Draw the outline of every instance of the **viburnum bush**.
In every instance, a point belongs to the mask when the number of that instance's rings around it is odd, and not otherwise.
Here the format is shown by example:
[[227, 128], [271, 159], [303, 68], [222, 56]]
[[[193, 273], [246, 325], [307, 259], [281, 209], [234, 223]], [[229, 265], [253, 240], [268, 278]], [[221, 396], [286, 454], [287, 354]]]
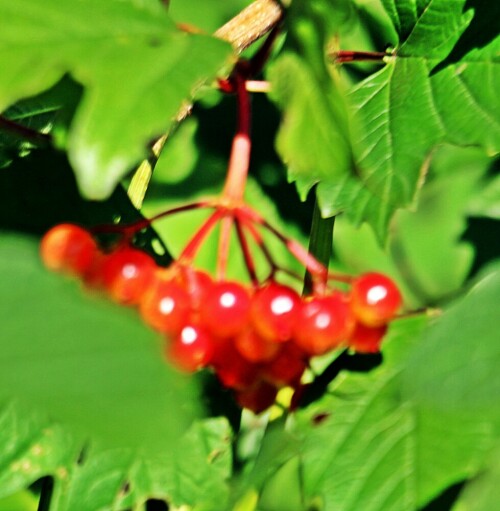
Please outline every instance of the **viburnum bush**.
[[483, 0], [295, 0], [173, 1], [151, 0], [0, 0], [0, 511], [33, 510], [434, 511], [496, 511], [499, 501], [500, 300], [499, 231], [500, 67], [499, 6]]

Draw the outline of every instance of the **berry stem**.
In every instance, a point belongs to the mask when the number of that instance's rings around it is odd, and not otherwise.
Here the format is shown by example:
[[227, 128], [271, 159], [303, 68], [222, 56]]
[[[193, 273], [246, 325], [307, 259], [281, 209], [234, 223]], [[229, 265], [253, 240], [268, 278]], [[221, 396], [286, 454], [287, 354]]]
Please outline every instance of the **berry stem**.
[[250, 110], [250, 98], [245, 85], [245, 80], [236, 66], [233, 78], [237, 97], [238, 112], [237, 129], [233, 141], [226, 180], [222, 196], [230, 202], [242, 202], [248, 173], [250, 158], [251, 145], [250, 134], [251, 115]]
[[89, 230], [92, 234], [107, 233], [121, 233], [127, 236], [130, 236], [137, 232], [150, 226], [154, 221], [181, 212], [210, 207], [214, 207], [214, 204], [209, 201], [199, 201], [178, 206], [164, 211], [152, 217], [139, 220], [133, 223], [124, 225], [118, 224], [110, 224], [98, 225], [91, 228]]
[[263, 217], [250, 207], [243, 205], [238, 209], [242, 215], [247, 217], [251, 221], [263, 227], [269, 231], [279, 240], [283, 243], [288, 250], [314, 277], [320, 281], [326, 282], [328, 272], [326, 267], [322, 264], [311, 254], [295, 240], [289, 238], [280, 232], [267, 222]]
[[216, 279], [221, 281], [225, 279], [227, 267], [227, 262], [229, 258], [229, 253], [231, 237], [231, 231], [234, 221], [233, 213], [227, 213], [221, 220], [218, 250], [217, 253], [217, 258]]
[[187, 244], [177, 259], [181, 262], [189, 265], [194, 258], [202, 243], [206, 237], [220, 219], [224, 216], [225, 212], [220, 210], [214, 211], [195, 233], [195, 234]]
[[247, 238], [245, 233], [240, 219], [237, 216], [235, 219], [235, 225], [236, 231], [241, 248], [245, 263], [247, 269], [251, 280], [253, 285], [256, 287], [258, 286], [258, 281], [255, 264], [249, 247]]

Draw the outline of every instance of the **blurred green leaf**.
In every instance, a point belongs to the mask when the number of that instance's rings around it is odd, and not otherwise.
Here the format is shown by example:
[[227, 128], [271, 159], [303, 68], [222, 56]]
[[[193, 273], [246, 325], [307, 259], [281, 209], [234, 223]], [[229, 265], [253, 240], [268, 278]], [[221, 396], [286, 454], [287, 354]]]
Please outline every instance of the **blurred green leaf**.
[[210, 33], [215, 31], [237, 14], [241, 10], [251, 3], [251, 0], [233, 0], [230, 2], [221, 2], [218, 0], [204, 0], [202, 3], [197, 0], [171, 0], [169, 6], [169, 13], [173, 19], [179, 22], [186, 23]]
[[169, 136], [161, 152], [158, 160], [154, 168], [153, 179], [165, 184], [172, 184], [183, 180], [194, 170], [199, 156], [195, 140], [197, 125], [196, 118], [188, 118], [180, 124], [176, 131]]
[[498, 444], [489, 457], [489, 462], [483, 469], [480, 474], [469, 482], [461, 492], [459, 497], [451, 511], [491, 511], [495, 509], [500, 501], [500, 488], [499, 484], [500, 478], [500, 450]]
[[68, 152], [83, 194], [92, 199], [104, 198], [112, 192], [118, 182], [138, 160], [147, 154], [146, 146], [153, 137], [167, 131], [182, 104], [201, 83], [216, 74], [232, 53], [229, 45], [212, 37], [186, 34], [176, 29], [160, 2], [152, 1], [145, 2], [112, 0], [105, 2], [94, 0], [61, 2], [50, 0], [40, 4], [35, 0], [20, 0], [14, 4], [6, 0], [0, 0], [0, 54], [2, 62], [0, 73], [0, 111], [23, 98], [39, 93], [52, 86], [67, 72], [86, 89], [77, 110], [68, 140]]
[[497, 404], [500, 393], [500, 377], [497, 369], [500, 361], [500, 344], [497, 339], [500, 328], [500, 316], [497, 311], [500, 300], [500, 270], [498, 264], [483, 272], [482, 277], [462, 299], [456, 301], [446, 309], [442, 316], [413, 354], [407, 367], [403, 374], [403, 392], [420, 406], [428, 407], [433, 410], [460, 414], [465, 411], [478, 417], [487, 418], [500, 424], [500, 409]]
[[300, 194], [304, 199], [311, 187], [319, 181], [332, 181], [350, 172], [352, 159], [349, 137], [349, 124], [346, 103], [339, 87], [338, 80], [334, 80], [327, 66], [325, 54], [330, 38], [336, 34], [349, 17], [351, 6], [349, 2], [344, 1], [333, 7], [331, 3], [323, 0], [293, 2], [289, 11], [287, 40], [282, 53], [270, 67], [268, 75], [273, 87], [271, 97], [283, 111], [283, 119], [276, 140], [277, 150], [288, 168], [289, 181], [296, 181]]
[[135, 312], [112, 304], [100, 297], [91, 296], [73, 282], [47, 272], [39, 262], [36, 243], [25, 238], [4, 234], [0, 239], [0, 321], [2, 325], [0, 387], [1, 399], [18, 398], [76, 429], [84, 436], [105, 438], [108, 442], [120, 445], [138, 445], [149, 451], [167, 450], [175, 444], [181, 433], [201, 411], [196, 383], [173, 370], [163, 361], [160, 338], [141, 324]]

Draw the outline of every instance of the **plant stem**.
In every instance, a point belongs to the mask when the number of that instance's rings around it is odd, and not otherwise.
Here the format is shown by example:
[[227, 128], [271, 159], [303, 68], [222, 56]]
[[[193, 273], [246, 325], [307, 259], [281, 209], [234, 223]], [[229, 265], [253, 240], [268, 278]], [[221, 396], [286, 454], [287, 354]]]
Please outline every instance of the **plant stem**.
[[50, 507], [50, 504], [54, 487], [54, 482], [52, 478], [47, 476], [43, 478], [41, 485], [40, 497], [38, 504], [37, 511], [49, 511]]
[[[317, 200], [315, 202], [309, 240], [309, 253], [313, 255], [327, 270], [332, 251], [332, 242], [335, 217], [323, 218], [320, 211]], [[306, 271], [304, 282], [304, 294], [309, 294], [313, 289], [313, 277], [309, 271]], [[324, 274], [322, 285], [326, 287], [328, 275]]]
[[292, 255], [316, 278], [321, 282], [326, 282], [328, 273], [327, 268], [295, 240], [289, 238], [280, 232], [267, 222], [261, 215], [251, 208], [243, 204], [239, 209], [240, 214], [248, 219], [248, 220], [260, 225], [272, 233], [277, 239], [281, 241]]
[[227, 23], [215, 32], [215, 36], [230, 42], [238, 53], [239, 53], [272, 29], [282, 18], [283, 14], [283, 10], [279, 2], [272, 0], [256, 0]]
[[39, 131], [29, 128], [7, 118], [1, 115], [0, 116], [0, 129], [8, 132], [22, 139], [29, 141], [36, 145], [41, 146], [46, 146], [52, 143], [52, 139], [51, 135], [39, 132]]
[[190, 264], [205, 238], [225, 213], [225, 211], [217, 210], [209, 216], [209, 217], [196, 232], [178, 257], [179, 262]]
[[378, 62], [383, 63], [384, 59], [389, 54], [385, 52], [369, 52], [361, 51], [339, 50], [329, 54], [329, 57], [336, 63], [362, 62], [365, 61]]
[[255, 287], [258, 286], [258, 281], [255, 264], [250, 250], [246, 236], [241, 223], [240, 219], [236, 217], [235, 220], [235, 226], [238, 238], [241, 248], [247, 270], [252, 283]]
[[221, 281], [225, 279], [227, 267], [227, 262], [229, 258], [229, 254], [231, 235], [231, 231], [234, 220], [232, 213], [230, 213], [223, 217], [221, 221], [219, 241], [217, 253], [216, 279]]

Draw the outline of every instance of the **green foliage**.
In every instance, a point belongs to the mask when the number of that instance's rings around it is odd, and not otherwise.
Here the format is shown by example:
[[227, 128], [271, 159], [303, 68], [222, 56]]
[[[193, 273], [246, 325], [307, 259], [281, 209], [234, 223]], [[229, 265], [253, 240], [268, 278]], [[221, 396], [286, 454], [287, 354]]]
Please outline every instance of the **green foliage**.
[[211, 37], [188, 35], [177, 30], [159, 2], [91, 1], [69, 1], [62, 4], [56, 0], [41, 3], [31, 0], [23, 0], [14, 4], [7, 1], [0, 2], [0, 19], [4, 20], [1, 26], [0, 52], [3, 63], [0, 76], [0, 110], [27, 96], [37, 94], [54, 85], [67, 73], [84, 86], [85, 91], [72, 123], [67, 143], [68, 154], [73, 165], [83, 194], [95, 200], [109, 196], [119, 181], [146, 154], [145, 145], [155, 136], [167, 131], [183, 102], [187, 100], [197, 86], [220, 70], [230, 55], [230, 47]]
[[[136, 310], [125, 310], [70, 280], [46, 273], [38, 259], [38, 236], [56, 223], [69, 221], [89, 226], [120, 221], [126, 224], [182, 203], [217, 195], [223, 186], [235, 120], [235, 101], [213, 90], [214, 77], [228, 75], [235, 54], [227, 44], [209, 35], [251, 2], [184, 1], [134, 0], [0, 1], [0, 113], [8, 122], [0, 123], [0, 511], [47, 509], [51, 511], [143, 510], [150, 498], [166, 502], [172, 509], [213, 511], [415, 511], [439, 508], [443, 511], [494, 511], [500, 498], [498, 337], [500, 184], [498, 173], [500, 134], [498, 4], [484, 0], [318, 0], [289, 2], [283, 30], [263, 71], [273, 87], [267, 98], [253, 97], [252, 167], [244, 198], [271, 224], [328, 259], [334, 231], [332, 267], [353, 274], [374, 269], [391, 275], [402, 288], [407, 316], [393, 323], [380, 357], [339, 352], [313, 361], [314, 374], [297, 409], [255, 417], [241, 413], [211, 374], [183, 376], [164, 362], [161, 337], [141, 324]], [[165, 266], [181, 251], [207, 213], [196, 211], [165, 219], [140, 233], [135, 242]], [[127, 174], [146, 156], [153, 138], [169, 133], [139, 213], [124, 192]], [[336, 50], [383, 51], [390, 44], [383, 61], [335, 65]], [[217, 230], [201, 250], [195, 265], [214, 271], [218, 249]], [[280, 241], [265, 239], [277, 262], [301, 274], [303, 270]], [[230, 255], [228, 277], [248, 282], [242, 254]], [[190, 118], [176, 123], [177, 112], [189, 101], [196, 101]], [[50, 135], [49, 139], [6, 127], [10, 122]], [[256, 272], [263, 278], [268, 265], [263, 257], [256, 257]], [[197, 25], [203, 33], [187, 34], [176, 23]], [[445, 493], [452, 485], [463, 485], [457, 498]], [[304, 206], [286, 181], [294, 181]], [[310, 241], [305, 233], [314, 217]], [[53, 486], [49, 508], [47, 487]]]

